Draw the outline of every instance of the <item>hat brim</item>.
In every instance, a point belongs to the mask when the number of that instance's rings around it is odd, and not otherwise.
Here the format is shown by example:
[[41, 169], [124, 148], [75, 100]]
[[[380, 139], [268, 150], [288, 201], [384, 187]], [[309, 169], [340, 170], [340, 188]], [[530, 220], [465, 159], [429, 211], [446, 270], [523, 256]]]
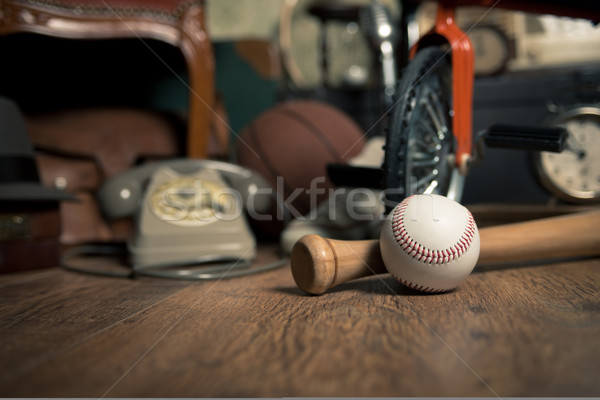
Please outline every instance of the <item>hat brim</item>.
[[37, 202], [50, 201], [79, 201], [76, 197], [65, 192], [40, 185], [33, 182], [20, 182], [22, 183], [0, 184], [0, 201], [33, 201]]

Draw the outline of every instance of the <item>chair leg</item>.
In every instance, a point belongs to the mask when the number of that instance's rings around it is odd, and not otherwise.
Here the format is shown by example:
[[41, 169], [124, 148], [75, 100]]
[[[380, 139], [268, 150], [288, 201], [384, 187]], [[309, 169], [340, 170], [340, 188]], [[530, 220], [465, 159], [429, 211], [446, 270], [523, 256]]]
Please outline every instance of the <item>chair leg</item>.
[[181, 23], [182, 33], [180, 46], [186, 61], [189, 79], [189, 99], [187, 141], [187, 156], [191, 158], [206, 158], [208, 154], [208, 148], [212, 119], [215, 118], [214, 105], [215, 98], [214, 79], [215, 62], [212, 46], [205, 28], [205, 12], [203, 7], [197, 6], [189, 9], [182, 18]]

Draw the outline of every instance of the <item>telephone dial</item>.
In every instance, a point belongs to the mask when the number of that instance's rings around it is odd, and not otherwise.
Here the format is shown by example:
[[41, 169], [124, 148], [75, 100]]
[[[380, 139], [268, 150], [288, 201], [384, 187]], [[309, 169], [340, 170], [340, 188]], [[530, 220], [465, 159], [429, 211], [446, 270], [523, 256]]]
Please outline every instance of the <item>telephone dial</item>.
[[[260, 175], [234, 164], [211, 160], [176, 159], [147, 164], [136, 167], [106, 181], [98, 192], [98, 199], [101, 210], [107, 218], [112, 219], [134, 216], [135, 230], [127, 245], [131, 270], [128, 275], [136, 274], [170, 278], [197, 279], [209, 279], [238, 276], [274, 268], [284, 264], [286, 260], [280, 260], [272, 264], [256, 267], [252, 266], [256, 253], [256, 242], [245, 218], [244, 206], [251, 206], [254, 212], [260, 214], [267, 213], [272, 204], [272, 188]], [[63, 259], [63, 266], [80, 271], [102, 273], [73, 265], [72, 258], [77, 255], [104, 255], [112, 253], [104, 247], [83, 246], [66, 253]]]

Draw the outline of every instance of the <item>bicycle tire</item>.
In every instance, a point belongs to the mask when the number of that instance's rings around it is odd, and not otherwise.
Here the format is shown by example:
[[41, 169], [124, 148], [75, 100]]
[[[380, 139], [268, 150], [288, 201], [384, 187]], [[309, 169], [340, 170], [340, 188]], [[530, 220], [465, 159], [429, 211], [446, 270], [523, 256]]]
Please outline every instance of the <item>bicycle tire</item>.
[[397, 97], [390, 112], [389, 124], [387, 129], [384, 161], [382, 165], [385, 194], [385, 204], [388, 211], [410, 194], [428, 193], [439, 194], [460, 202], [464, 182], [464, 178], [455, 167], [455, 143], [452, 131], [452, 70], [449, 55], [439, 47], [428, 47], [419, 51], [407, 66], [398, 84]]

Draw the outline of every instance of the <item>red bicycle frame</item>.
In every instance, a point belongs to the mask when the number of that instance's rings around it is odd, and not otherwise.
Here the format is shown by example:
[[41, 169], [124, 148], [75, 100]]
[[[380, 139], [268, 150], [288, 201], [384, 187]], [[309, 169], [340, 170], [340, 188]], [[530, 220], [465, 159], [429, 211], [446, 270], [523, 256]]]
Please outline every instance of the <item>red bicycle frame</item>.
[[434, 27], [417, 42], [411, 49], [410, 57], [412, 58], [420, 48], [430, 45], [439, 44], [439, 38], [450, 44], [452, 65], [452, 91], [453, 100], [452, 130], [456, 141], [456, 147], [455, 152], [456, 158], [455, 162], [461, 173], [466, 174], [471, 157], [472, 145], [472, 108], [474, 77], [474, 50], [468, 35], [459, 28], [455, 21], [455, 5], [450, 6], [440, 2], [438, 8]]
[[[450, 45], [452, 63], [453, 101], [452, 130], [456, 140], [455, 163], [461, 173], [466, 174], [472, 154], [472, 109], [474, 78], [474, 50], [470, 40], [466, 33], [461, 30], [455, 21], [455, 11], [457, 6], [485, 6], [493, 8], [498, 4], [499, 0], [443, 0], [438, 3], [438, 8], [434, 27], [420, 39], [412, 48], [410, 52], [411, 59], [419, 49], [428, 46], [446, 43]], [[581, 0], [566, 0], [562, 2], [554, 2], [550, 4], [543, 0], [502, 0], [501, 8], [537, 13], [546, 13], [575, 18], [585, 18], [600, 23], [600, 10], [593, 1]]]

